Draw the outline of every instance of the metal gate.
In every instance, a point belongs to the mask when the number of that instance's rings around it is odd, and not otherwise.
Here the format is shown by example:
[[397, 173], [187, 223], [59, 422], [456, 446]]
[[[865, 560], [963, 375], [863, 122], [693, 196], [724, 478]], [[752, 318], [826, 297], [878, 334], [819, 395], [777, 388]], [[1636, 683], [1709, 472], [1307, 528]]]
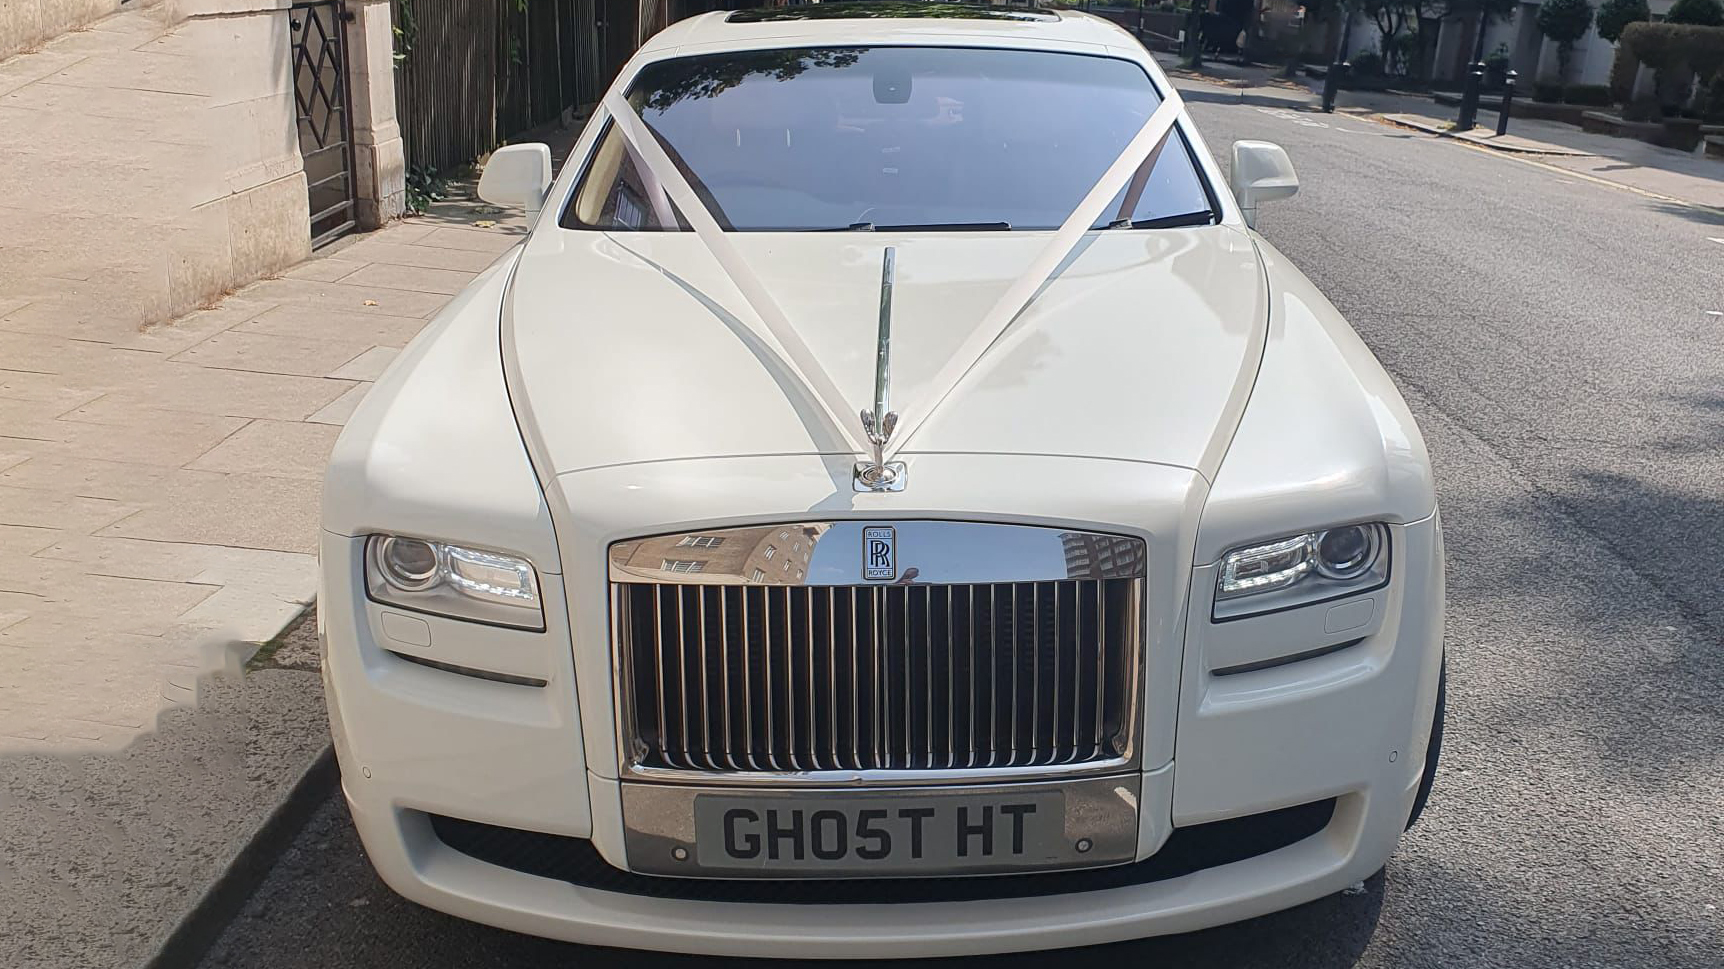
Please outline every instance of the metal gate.
[[342, 235], [355, 226], [355, 204], [354, 161], [345, 24], [352, 19], [342, 0], [303, 0], [290, 5], [290, 38], [299, 140], [309, 192], [310, 230], [314, 249]]

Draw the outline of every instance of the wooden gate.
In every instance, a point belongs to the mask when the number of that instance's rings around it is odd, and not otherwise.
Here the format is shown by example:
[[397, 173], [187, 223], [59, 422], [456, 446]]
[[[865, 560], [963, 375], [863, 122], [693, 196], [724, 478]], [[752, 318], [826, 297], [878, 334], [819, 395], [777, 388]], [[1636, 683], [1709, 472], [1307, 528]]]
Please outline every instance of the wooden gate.
[[565, 109], [596, 101], [615, 68], [604, 61], [605, 16], [627, 17], [637, 0], [391, 0], [396, 34], [397, 112], [410, 168], [444, 171], [466, 164], [496, 147], [507, 136], [557, 118]]

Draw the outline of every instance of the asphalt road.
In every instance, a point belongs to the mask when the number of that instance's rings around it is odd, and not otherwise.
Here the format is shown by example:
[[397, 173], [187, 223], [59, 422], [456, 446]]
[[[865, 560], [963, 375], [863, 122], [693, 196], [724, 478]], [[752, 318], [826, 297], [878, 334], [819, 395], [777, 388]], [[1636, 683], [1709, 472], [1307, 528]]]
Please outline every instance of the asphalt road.
[[[1214, 149], [1249, 136], [1286, 145], [1306, 186], [1297, 198], [1265, 209], [1263, 232], [1331, 296], [1391, 371], [1419, 417], [1439, 472], [1449, 557], [1450, 716], [1444, 765], [1426, 818], [1367, 890], [1221, 930], [1068, 954], [985, 960], [987, 965], [1018, 966], [1073, 960], [1171, 966], [1709, 967], [1724, 965], [1724, 514], [1724, 321], [1704, 314], [1724, 306], [1723, 218], [1545, 168], [1353, 119], [1201, 102], [1192, 108]], [[460, 922], [399, 900], [371, 875], [339, 804], [316, 817], [212, 952], [207, 965], [248, 967], [589, 966], [681, 964], [676, 960], [559, 945]]]

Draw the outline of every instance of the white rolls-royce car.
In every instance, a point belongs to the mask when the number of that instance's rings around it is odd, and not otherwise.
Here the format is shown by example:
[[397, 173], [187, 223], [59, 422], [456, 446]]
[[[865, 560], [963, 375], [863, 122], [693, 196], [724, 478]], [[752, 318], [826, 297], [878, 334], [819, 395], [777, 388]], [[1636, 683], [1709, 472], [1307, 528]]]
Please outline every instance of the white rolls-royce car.
[[902, 3], [883, 6], [816, 5], [710, 14], [670, 26], [625, 65], [554, 182], [544, 145], [509, 146], [491, 157], [479, 193], [528, 212], [532, 230], [448, 306], [375, 385], [334, 448], [324, 493], [320, 609], [328, 702], [345, 795], [368, 857], [391, 888], [425, 906], [521, 932], [602, 945], [704, 953], [805, 957], [922, 956], [1053, 948], [1191, 930], [1268, 913], [1337, 892], [1381, 870], [1428, 794], [1441, 738], [1444, 572], [1432, 473], [1419, 431], [1389, 377], [1325, 298], [1253, 229], [1260, 206], [1298, 186], [1281, 148], [1241, 141], [1223, 173], [1161, 70], [1126, 32], [1080, 13]]

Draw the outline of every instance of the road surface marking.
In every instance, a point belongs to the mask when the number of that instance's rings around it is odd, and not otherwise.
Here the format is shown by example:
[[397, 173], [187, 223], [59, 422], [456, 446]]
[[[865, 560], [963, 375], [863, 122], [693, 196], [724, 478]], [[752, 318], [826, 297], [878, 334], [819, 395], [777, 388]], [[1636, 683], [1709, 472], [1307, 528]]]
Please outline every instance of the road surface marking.
[[1289, 110], [1278, 108], [1257, 107], [1256, 110], [1275, 118], [1303, 126], [1325, 128], [1331, 127], [1327, 123], [1303, 117]]

